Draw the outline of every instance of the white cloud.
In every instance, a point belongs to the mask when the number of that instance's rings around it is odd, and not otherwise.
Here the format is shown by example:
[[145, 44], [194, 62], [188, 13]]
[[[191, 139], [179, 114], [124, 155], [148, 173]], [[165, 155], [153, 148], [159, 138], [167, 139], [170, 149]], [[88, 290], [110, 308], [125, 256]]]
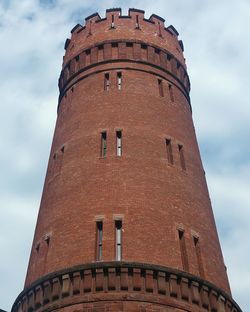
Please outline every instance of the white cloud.
[[1, 166], [0, 187], [1, 202], [0, 209], [0, 248], [1, 252], [0, 267], [0, 278], [1, 307], [9, 310], [16, 296], [22, 288], [37, 214], [56, 115], [57, 97], [57, 81], [61, 67], [65, 39], [70, 36], [70, 30], [76, 23], [83, 22], [86, 16], [97, 11], [103, 16], [106, 8], [113, 7], [123, 7], [123, 14], [127, 14], [127, 8], [134, 7], [145, 9], [147, 18], [153, 13], [163, 16], [168, 24], [173, 24], [180, 33], [180, 37], [184, 42], [188, 68], [190, 74], [192, 90], [191, 95], [194, 119], [207, 174], [211, 197], [234, 296], [245, 312], [248, 308], [249, 278], [248, 259], [250, 255], [250, 248], [248, 240], [250, 228], [249, 195], [248, 191], [250, 171], [249, 154], [250, 150], [248, 142], [250, 107], [248, 103], [248, 90], [250, 83], [248, 71], [250, 64], [249, 58], [250, 42], [247, 38], [250, 27], [250, 2], [246, 0], [236, 1], [221, 0], [189, 1], [157, 0], [153, 2], [148, 0], [128, 1], [115, 0], [111, 1], [57, 0], [6, 0], [0, 2], [0, 36], [1, 48], [0, 53], [1, 67], [0, 76], [1, 112], [0, 135], [0, 162]]

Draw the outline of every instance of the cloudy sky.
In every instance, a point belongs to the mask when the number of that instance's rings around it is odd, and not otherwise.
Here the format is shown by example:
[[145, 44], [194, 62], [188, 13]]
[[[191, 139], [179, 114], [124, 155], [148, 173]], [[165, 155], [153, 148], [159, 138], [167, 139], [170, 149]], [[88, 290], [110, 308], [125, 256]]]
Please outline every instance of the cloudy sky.
[[103, 17], [106, 8], [121, 7], [125, 16], [129, 7], [144, 9], [147, 17], [154, 13], [166, 18], [166, 25], [172, 24], [177, 28], [184, 43], [188, 69], [191, 81], [191, 95], [194, 121], [199, 142], [222, 247], [234, 298], [245, 312], [249, 311], [250, 277], [249, 259], [250, 255], [250, 141], [250, 105], [249, 100], [250, 78], [250, 39], [250, 0], [153, 0], [125, 0], [92, 0], [0, 0], [0, 119], [0, 227], [0, 308], [9, 311], [14, 300], [22, 289], [29, 257], [55, 122], [58, 92], [57, 83], [61, 68], [64, 43], [74, 25], [83, 22], [85, 17], [97, 10]]

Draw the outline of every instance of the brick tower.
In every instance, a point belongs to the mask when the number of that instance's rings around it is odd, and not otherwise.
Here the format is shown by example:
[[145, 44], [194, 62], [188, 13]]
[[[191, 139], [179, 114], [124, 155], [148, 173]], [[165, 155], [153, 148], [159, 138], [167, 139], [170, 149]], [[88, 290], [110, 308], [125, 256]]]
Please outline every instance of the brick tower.
[[220, 312], [241, 311], [232, 298], [218, 238], [193, 124], [189, 94], [190, 86], [183, 53], [183, 43], [178, 38], [178, 33], [173, 26], [165, 27], [163, 18], [153, 14], [149, 19], [144, 19], [144, 10], [130, 9], [127, 16], [123, 16], [120, 9], [108, 9], [104, 19], [96, 13], [88, 17], [84, 26], [76, 25], [72, 30], [71, 39], [66, 39], [63, 66], [59, 81], [60, 93], [56, 126], [24, 290], [17, 298], [12, 308], [13, 312], [51, 311], [55, 310], [67, 312], [146, 311], [170, 312], [175, 311], [216, 311]]

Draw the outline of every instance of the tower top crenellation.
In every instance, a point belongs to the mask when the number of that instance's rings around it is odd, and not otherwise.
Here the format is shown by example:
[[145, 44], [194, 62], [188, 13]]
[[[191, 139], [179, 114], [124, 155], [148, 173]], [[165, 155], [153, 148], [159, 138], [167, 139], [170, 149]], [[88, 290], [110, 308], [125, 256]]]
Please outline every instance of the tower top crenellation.
[[177, 38], [179, 34], [173, 25], [165, 26], [165, 19], [153, 13], [147, 20], [144, 10], [133, 8], [128, 9], [128, 15], [122, 15], [122, 11], [121, 8], [113, 8], [107, 9], [104, 19], [97, 12], [86, 17], [84, 25], [78, 24], [71, 29], [71, 39], [66, 39], [65, 46], [66, 53], [65, 56], [65, 60], [68, 61], [68, 55], [72, 56], [72, 54], [77, 53], [74, 48], [77, 44], [78, 48], [84, 41], [84, 44], [91, 44], [93, 40], [99, 39], [104, 32], [107, 39], [109, 36], [108, 32], [111, 31], [110, 36], [114, 37], [114, 31], [117, 38], [122, 37], [135, 37], [147, 39], [152, 42], [152, 38], [156, 45], [165, 45], [168, 50], [172, 48], [172, 53], [178, 52], [180, 62], [185, 63], [183, 55], [184, 47], [182, 41]]

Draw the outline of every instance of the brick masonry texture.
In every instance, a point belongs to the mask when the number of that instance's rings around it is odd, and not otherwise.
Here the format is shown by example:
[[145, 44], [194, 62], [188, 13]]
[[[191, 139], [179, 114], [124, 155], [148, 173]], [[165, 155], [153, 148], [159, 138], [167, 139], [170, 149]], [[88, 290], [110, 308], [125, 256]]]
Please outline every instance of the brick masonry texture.
[[103, 312], [108, 311], [152, 311], [156, 312], [179, 311], [214, 311], [227, 312], [232, 311], [236, 312], [241, 311], [237, 305], [229, 296], [219, 289], [207, 282], [197, 277], [190, 274], [164, 267], [139, 263], [118, 262], [108, 262], [86, 264], [50, 274], [37, 281], [28, 289], [24, 290], [17, 299], [14, 305], [13, 312], [34, 311], [50, 311], [54, 309], [68, 311], [99, 311]]
[[[58, 107], [58, 115], [31, 254], [25, 285], [26, 289], [48, 274], [87, 263], [96, 263], [96, 221], [103, 220], [102, 261], [115, 261], [115, 220], [122, 220], [122, 261], [163, 266], [188, 273], [212, 284], [230, 297], [230, 289], [221, 251], [193, 124], [189, 94], [190, 86], [183, 53], [183, 43], [178, 40], [178, 34], [173, 26], [165, 27], [163, 19], [153, 14], [147, 21], [142, 10], [130, 9], [128, 16], [122, 16], [120, 9], [107, 10], [106, 18], [102, 19], [97, 13], [87, 18], [85, 26], [77, 25], [72, 31], [72, 38], [65, 41], [66, 50], [59, 82], [60, 93]], [[85, 311], [198, 311], [197, 308], [177, 308], [158, 308], [136, 302], [119, 302], [122, 309], [112, 308], [113, 302], [109, 307], [81, 306], [78, 310]], [[122, 157], [116, 156], [116, 133], [122, 130]], [[107, 135], [107, 157], [101, 157], [101, 134], [104, 130]], [[169, 161], [165, 140], [170, 140], [173, 162]], [[117, 82], [117, 74], [122, 72], [122, 83], [120, 91]], [[105, 91], [105, 74], [109, 74], [109, 88]], [[103, 292], [98, 300], [106, 300]]]

